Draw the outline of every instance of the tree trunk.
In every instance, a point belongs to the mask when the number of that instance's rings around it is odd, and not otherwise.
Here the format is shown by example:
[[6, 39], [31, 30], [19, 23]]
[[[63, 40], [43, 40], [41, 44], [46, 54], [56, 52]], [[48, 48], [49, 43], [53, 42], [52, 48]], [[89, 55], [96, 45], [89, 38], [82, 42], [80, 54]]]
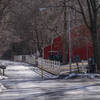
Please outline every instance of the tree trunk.
[[65, 37], [61, 38], [64, 40], [62, 40], [63, 48], [63, 54], [62, 58], [63, 64], [67, 64], [68, 63], [67, 60], [67, 45], [66, 38]]
[[67, 13], [66, 0], [63, 0], [64, 14], [64, 31], [62, 39], [63, 49], [63, 57], [62, 58], [63, 64], [67, 64], [68, 63], [67, 60]]
[[97, 32], [94, 33], [94, 31], [90, 32], [92, 33], [92, 37], [93, 45], [93, 52], [94, 56], [93, 54], [96, 65], [94, 71], [95, 70], [96, 72], [96, 67], [97, 65], [97, 69], [99, 73], [100, 72], [100, 68], [99, 57], [99, 50], [98, 45]]
[[39, 47], [40, 58], [41, 57], [43, 57], [43, 51], [41, 47]]

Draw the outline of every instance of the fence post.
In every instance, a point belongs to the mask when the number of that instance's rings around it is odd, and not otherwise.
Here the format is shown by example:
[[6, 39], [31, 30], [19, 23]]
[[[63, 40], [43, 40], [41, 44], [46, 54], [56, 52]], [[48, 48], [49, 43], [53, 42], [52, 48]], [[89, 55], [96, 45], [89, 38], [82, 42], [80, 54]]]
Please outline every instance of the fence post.
[[5, 74], [5, 69], [3, 69], [3, 77]]
[[81, 63], [82, 61], [82, 73], [86, 72], [84, 70], [84, 61], [82, 59]]
[[44, 74], [43, 71], [43, 65], [44, 67], [43, 63], [43, 59], [41, 57], [41, 75], [42, 79], [44, 79], [43, 74]]
[[61, 66], [59, 61], [58, 63], [59, 63], [58, 67], [59, 65], [59, 76], [61, 71]]

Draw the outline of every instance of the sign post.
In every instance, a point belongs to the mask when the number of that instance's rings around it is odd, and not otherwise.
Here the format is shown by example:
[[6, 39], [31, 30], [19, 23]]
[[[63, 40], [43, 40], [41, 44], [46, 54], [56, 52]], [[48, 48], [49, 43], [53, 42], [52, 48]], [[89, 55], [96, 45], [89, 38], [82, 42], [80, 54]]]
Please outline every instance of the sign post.
[[44, 74], [43, 71], [43, 62], [41, 58], [41, 78], [44, 79], [43, 74]]

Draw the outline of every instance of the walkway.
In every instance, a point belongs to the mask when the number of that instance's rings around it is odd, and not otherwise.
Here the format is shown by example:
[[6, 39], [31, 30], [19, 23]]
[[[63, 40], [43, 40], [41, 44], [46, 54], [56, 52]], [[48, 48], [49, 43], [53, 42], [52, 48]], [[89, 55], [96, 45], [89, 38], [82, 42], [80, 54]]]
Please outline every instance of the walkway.
[[7, 90], [3, 91], [5, 92], [0, 93], [0, 100], [100, 100], [100, 79], [92, 80], [86, 79], [82, 79], [64, 80], [42, 80], [40, 75], [38, 73], [34, 72], [34, 68], [33, 67], [23, 63], [13, 63], [6, 62], [7, 66], [8, 65], [6, 70], [6, 74], [8, 77], [8, 79], [2, 80], [0, 82], [1, 82], [6, 86]]

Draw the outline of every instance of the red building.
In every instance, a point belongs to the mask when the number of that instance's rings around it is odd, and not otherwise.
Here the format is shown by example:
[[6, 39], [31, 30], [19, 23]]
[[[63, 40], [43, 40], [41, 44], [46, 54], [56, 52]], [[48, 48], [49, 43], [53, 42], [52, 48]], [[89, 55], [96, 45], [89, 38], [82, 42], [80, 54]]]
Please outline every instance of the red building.
[[[93, 56], [93, 49], [91, 39], [90, 33], [88, 29], [83, 25], [78, 26], [80, 27], [76, 27], [72, 29], [71, 30], [71, 37], [72, 43], [71, 41], [72, 45], [72, 60], [74, 56], [79, 56], [81, 61], [82, 59], [84, 60], [88, 59], [88, 58]], [[53, 44], [48, 46], [44, 48], [44, 58], [47, 59], [51, 56], [49, 55], [53, 55], [57, 56], [57, 53], [60, 52], [63, 57], [63, 48], [62, 37], [60, 36], [55, 38], [54, 37]], [[68, 46], [69, 47], [68, 45], [69, 43], [67, 39], [67, 45], [66, 43], [67, 47], [67, 51], [66, 49], [67, 55], [67, 60], [70, 60], [68, 59], [69, 57], [69, 50]]]

